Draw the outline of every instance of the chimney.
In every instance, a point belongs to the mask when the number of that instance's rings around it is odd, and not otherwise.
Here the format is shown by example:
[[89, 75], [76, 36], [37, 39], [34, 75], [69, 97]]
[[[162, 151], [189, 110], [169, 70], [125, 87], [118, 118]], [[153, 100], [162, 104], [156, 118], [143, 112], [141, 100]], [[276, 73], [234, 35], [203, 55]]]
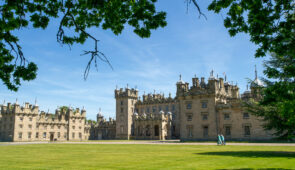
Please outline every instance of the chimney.
[[196, 78], [196, 87], [199, 88], [200, 87], [199, 78]]
[[224, 82], [223, 78], [219, 78], [220, 88], [224, 88]]

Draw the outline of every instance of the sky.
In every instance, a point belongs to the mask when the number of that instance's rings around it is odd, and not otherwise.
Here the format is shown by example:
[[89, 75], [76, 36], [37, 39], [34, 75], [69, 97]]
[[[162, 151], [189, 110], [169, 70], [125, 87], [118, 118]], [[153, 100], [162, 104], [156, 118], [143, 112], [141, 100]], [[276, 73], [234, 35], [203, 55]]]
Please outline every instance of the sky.
[[157, 10], [167, 11], [167, 26], [153, 31], [151, 37], [143, 39], [134, 34], [132, 28], [126, 25], [124, 31], [118, 37], [109, 30], [103, 30], [99, 28], [92, 28], [87, 30], [99, 40], [99, 48], [109, 59], [114, 69], [113, 71], [106, 63], [98, 62], [98, 72], [92, 65], [87, 81], [83, 80], [83, 74], [90, 56], [81, 56], [84, 50], [93, 50], [93, 41], [89, 40], [84, 45], [62, 46], [56, 41], [56, 35], [60, 18], [52, 20], [46, 30], [29, 27], [15, 32], [19, 37], [24, 54], [29, 61], [35, 62], [38, 66], [38, 74], [36, 79], [28, 82], [23, 81], [17, 93], [10, 91], [1, 82], [0, 87], [0, 104], [4, 101], [14, 103], [17, 99], [19, 104], [26, 102], [34, 103], [36, 98], [41, 111], [54, 113], [56, 108], [63, 105], [74, 107], [85, 108], [87, 112], [87, 119], [95, 119], [100, 107], [105, 118], [111, 117], [115, 118], [115, 104], [114, 91], [116, 87], [121, 88], [128, 86], [138, 88], [140, 96], [144, 93], [160, 92], [166, 95], [170, 92], [175, 96], [177, 82], [181, 73], [183, 81], [191, 83], [191, 78], [195, 76], [208, 78], [212, 69], [215, 76], [222, 77], [225, 72], [229, 81], [237, 82], [241, 93], [245, 92], [248, 79], [254, 79], [254, 65], [257, 65], [258, 76], [263, 78], [263, 59], [253, 58], [257, 46], [250, 42], [250, 37], [244, 33], [231, 38], [223, 24], [223, 19], [226, 13], [218, 14], [206, 10], [208, 2], [200, 1], [200, 5], [207, 18], [200, 17], [193, 5], [188, 8], [184, 0], [164, 0], [156, 3]]

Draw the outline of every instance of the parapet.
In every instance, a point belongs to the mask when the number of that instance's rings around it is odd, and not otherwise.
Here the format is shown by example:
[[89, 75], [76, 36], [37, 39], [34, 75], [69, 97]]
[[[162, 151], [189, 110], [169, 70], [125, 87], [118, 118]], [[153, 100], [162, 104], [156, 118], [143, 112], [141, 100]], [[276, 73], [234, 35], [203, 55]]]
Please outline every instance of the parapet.
[[133, 88], [129, 89], [130, 88], [125, 88], [123, 91], [123, 88], [118, 89], [120, 90], [116, 89], [115, 92], [115, 98], [132, 98], [137, 99], [138, 97], [138, 90]]
[[26, 102], [24, 106], [20, 106], [18, 103], [10, 104], [12, 103], [7, 103], [6, 107], [5, 105], [2, 105], [1, 108], [1, 114], [14, 114], [18, 113], [27, 114], [38, 114], [39, 110], [39, 106], [30, 104]]

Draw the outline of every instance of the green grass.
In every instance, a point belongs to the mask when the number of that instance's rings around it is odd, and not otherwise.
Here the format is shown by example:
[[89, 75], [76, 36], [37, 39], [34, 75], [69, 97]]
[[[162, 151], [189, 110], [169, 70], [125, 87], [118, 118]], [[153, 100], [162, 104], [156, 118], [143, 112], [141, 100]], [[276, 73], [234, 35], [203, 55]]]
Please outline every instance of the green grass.
[[35, 144], [31, 145], [0, 146], [0, 169], [89, 169], [170, 169], [253, 169], [262, 168], [267, 169], [269, 168], [290, 169], [295, 169], [295, 147], [281, 146], [209, 146], [184, 145], [131, 145], [127, 144], [121, 145], [76, 144]]

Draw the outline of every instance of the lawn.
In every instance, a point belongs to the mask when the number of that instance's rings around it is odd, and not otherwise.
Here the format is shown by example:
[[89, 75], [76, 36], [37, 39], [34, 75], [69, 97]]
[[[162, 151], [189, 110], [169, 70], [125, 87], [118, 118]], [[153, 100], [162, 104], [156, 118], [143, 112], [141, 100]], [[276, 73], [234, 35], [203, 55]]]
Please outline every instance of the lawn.
[[128, 145], [130, 144], [118, 145], [80, 144], [34, 144], [32, 145], [0, 146], [0, 169], [88, 169], [177, 169], [253, 169], [261, 168], [265, 169], [269, 168], [276, 169], [295, 169], [295, 147], [281, 146], [209, 146], [184, 145]]

